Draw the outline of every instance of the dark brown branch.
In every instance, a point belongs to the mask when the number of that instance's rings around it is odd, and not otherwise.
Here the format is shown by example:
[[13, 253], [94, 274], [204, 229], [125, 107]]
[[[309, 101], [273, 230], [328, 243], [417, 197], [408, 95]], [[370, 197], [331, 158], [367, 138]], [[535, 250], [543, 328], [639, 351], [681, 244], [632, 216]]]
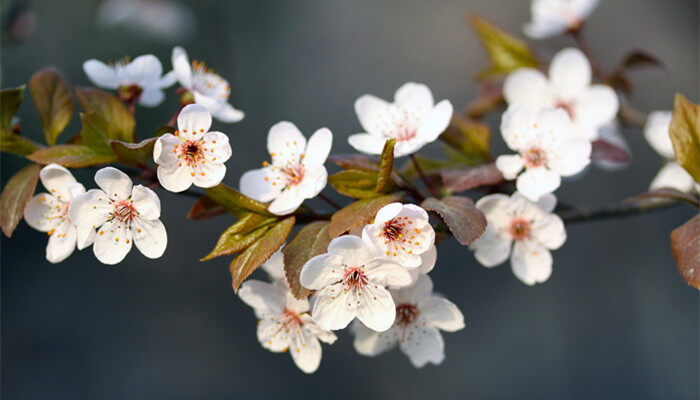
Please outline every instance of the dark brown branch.
[[437, 191], [433, 186], [429, 180], [427, 176], [422, 169], [417, 158], [411, 153], [410, 157], [414, 166], [416, 171], [427, 188], [434, 197], [439, 199], [441, 197]]
[[627, 217], [640, 214], [667, 209], [676, 206], [680, 202], [673, 200], [649, 200], [645, 201], [624, 201], [620, 203], [610, 204], [597, 207], [583, 208], [576, 208], [558, 211], [558, 214], [566, 224], [588, 221], [609, 219]]
[[593, 53], [592, 50], [583, 35], [583, 26], [579, 27], [579, 28], [568, 31], [568, 32], [572, 37], [575, 41], [580, 50], [585, 54], [589, 61], [594, 75], [601, 81], [605, 79], [606, 75], [599, 62]]

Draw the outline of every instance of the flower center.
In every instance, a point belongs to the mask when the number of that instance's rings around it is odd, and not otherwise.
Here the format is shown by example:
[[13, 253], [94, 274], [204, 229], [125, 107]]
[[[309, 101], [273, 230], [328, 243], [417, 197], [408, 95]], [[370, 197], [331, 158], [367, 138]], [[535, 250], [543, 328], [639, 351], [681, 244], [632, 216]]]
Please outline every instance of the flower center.
[[562, 109], [567, 112], [567, 113], [571, 119], [574, 119], [574, 112], [573, 105], [570, 103], [565, 101], [559, 100], [555, 105], [556, 108], [558, 108]]
[[410, 141], [411, 139], [415, 138], [417, 134], [415, 130], [410, 128], [406, 126], [403, 126], [394, 131], [394, 132], [392, 136], [396, 139], [397, 142], [401, 142]]
[[213, 97], [223, 99], [228, 99], [230, 92], [230, 86], [227, 81], [216, 73], [210, 68], [206, 67], [205, 63], [194, 60], [192, 61], [193, 75], [193, 85], [195, 90], [209, 97]]
[[118, 88], [118, 96], [120, 100], [124, 102], [131, 103], [138, 101], [143, 91], [141, 87], [135, 84], [129, 85], [123, 85]]
[[134, 207], [132, 200], [121, 200], [114, 203], [114, 208], [110, 215], [110, 219], [116, 219], [123, 222], [128, 224], [136, 218], [139, 214]]
[[518, 241], [526, 239], [530, 237], [531, 231], [530, 223], [526, 220], [522, 218], [517, 218], [519, 219], [514, 219], [511, 223], [509, 231], [514, 240]]
[[290, 325], [295, 326], [300, 326], [302, 325], [302, 321], [300, 315], [295, 312], [291, 310], [285, 308], [283, 312], [284, 320], [283, 326], [289, 327]]
[[396, 323], [400, 325], [408, 325], [414, 321], [417, 317], [419, 313], [418, 309], [413, 304], [407, 303], [397, 305], [396, 310]]
[[346, 291], [354, 290], [358, 290], [368, 283], [368, 279], [364, 271], [362, 266], [360, 267], [346, 268], [343, 278], [343, 282]]
[[196, 167], [198, 163], [203, 163], [205, 159], [204, 154], [203, 148], [200, 141], [196, 140], [185, 140], [180, 147], [180, 158], [184, 159], [189, 167]]
[[403, 237], [403, 228], [395, 218], [385, 223], [384, 229], [383, 233], [384, 233], [385, 238], [389, 239], [390, 241], [397, 240]]
[[546, 154], [542, 149], [538, 148], [530, 148], [524, 155], [524, 160], [527, 166], [537, 167], [546, 163], [547, 159]]
[[304, 170], [303, 166], [299, 164], [289, 165], [282, 169], [282, 173], [284, 174], [287, 179], [287, 185], [295, 185], [301, 182], [304, 176]]
[[413, 254], [411, 247], [420, 245], [420, 241], [416, 241], [416, 235], [420, 235], [422, 231], [414, 226], [414, 222], [409, 217], [403, 216], [398, 216], [385, 223], [378, 236], [384, 238], [385, 252], [386, 256], [397, 256], [397, 252], [404, 251], [409, 254]]

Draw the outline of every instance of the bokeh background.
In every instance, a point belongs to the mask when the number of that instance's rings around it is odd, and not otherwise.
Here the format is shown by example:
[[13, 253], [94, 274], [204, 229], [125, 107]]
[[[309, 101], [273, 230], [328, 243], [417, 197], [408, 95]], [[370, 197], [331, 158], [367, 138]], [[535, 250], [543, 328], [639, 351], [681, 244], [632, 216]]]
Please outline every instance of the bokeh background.
[[[2, 398], [9, 399], [385, 398], [692, 399], [698, 395], [698, 294], [678, 276], [670, 251], [668, 233], [694, 213], [684, 206], [643, 216], [569, 225], [567, 243], [554, 254], [554, 273], [546, 283], [529, 288], [514, 277], [507, 264], [491, 270], [479, 266], [469, 251], [452, 240], [442, 242], [433, 278], [436, 288], [463, 309], [468, 325], [463, 331], [445, 335], [447, 357], [444, 364], [416, 370], [398, 350], [372, 359], [355, 354], [347, 331], [333, 346], [325, 346], [321, 369], [308, 377], [295, 368], [288, 355], [268, 353], [256, 342], [254, 313], [231, 292], [227, 257], [200, 264], [220, 233], [234, 220], [227, 216], [205, 221], [188, 221], [185, 216], [193, 200], [159, 190], [170, 244], [163, 258], [152, 262], [134, 250], [116, 267], [100, 265], [90, 250], [77, 252], [62, 264], [50, 265], [44, 258], [45, 237], [22, 222], [11, 240], [2, 237]], [[75, 86], [89, 84], [80, 66], [85, 59], [117, 60], [126, 55], [156, 54], [168, 69], [173, 41], [186, 47], [193, 58], [203, 60], [231, 82], [233, 104], [246, 112], [246, 118], [236, 125], [215, 125], [230, 136], [234, 153], [225, 182], [236, 187], [241, 174], [267, 158], [264, 144], [268, 127], [281, 120], [294, 121], [307, 135], [325, 125], [335, 133], [334, 152], [350, 152], [346, 137], [361, 130], [352, 109], [355, 98], [367, 92], [387, 99], [406, 80], [427, 83], [438, 99], [448, 98], [459, 108], [475, 96], [474, 74], [487, 65], [485, 54], [463, 19], [468, 11], [484, 15], [516, 34], [529, 18], [529, 1], [456, 0], [248, 1], [209, 0], [181, 2], [192, 14], [184, 19], [149, 18], [170, 36], [134, 33], [134, 29], [98, 27], [96, 21], [97, 1], [36, 0], [24, 3], [33, 11], [26, 23], [34, 22], [37, 30], [22, 43], [2, 42], [2, 88], [23, 84], [42, 66], [57, 65]], [[626, 51], [639, 47], [665, 60], [669, 73], [647, 68], [631, 74], [636, 88], [631, 100], [640, 110], [670, 109], [675, 91], [698, 101], [698, 1], [603, 0], [587, 24], [586, 35], [604, 67], [611, 68]], [[593, 168], [580, 180], [565, 183], [557, 193], [564, 202], [591, 206], [614, 202], [645, 190], [662, 163], [637, 129], [624, 129], [634, 156], [629, 168], [612, 173]], [[141, 137], [169, 119], [178, 105], [173, 92], [159, 109], [137, 109]], [[42, 137], [28, 94], [20, 112], [24, 134], [38, 140]], [[567, 37], [532, 43], [543, 58], [572, 43]], [[3, 154], [1, 161], [3, 184], [26, 161]], [[75, 117], [62, 140], [80, 130]], [[79, 173], [78, 178], [89, 187], [93, 186], [90, 173]], [[505, 148], [498, 133], [493, 140], [496, 150]], [[498, 115], [489, 120], [496, 127]]]

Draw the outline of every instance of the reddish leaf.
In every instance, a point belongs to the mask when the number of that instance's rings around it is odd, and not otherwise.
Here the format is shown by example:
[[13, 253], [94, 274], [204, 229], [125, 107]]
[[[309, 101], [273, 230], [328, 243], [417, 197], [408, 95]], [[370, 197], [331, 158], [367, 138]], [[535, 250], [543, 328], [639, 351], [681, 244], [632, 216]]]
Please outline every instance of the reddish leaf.
[[52, 68], [46, 68], [33, 75], [29, 83], [29, 87], [43, 130], [47, 144], [51, 145], [55, 144], [57, 137], [64, 129], [70, 121], [74, 111], [74, 106], [70, 88], [66, 80], [59, 72]]
[[448, 192], [454, 193], [464, 191], [482, 186], [496, 185], [504, 180], [503, 176], [494, 163], [473, 167], [468, 167], [443, 171], [441, 175], [443, 185]]
[[307, 225], [298, 232], [282, 250], [284, 257], [284, 267], [286, 279], [293, 295], [298, 299], [305, 298], [309, 295], [309, 290], [301, 286], [299, 279], [301, 270], [307, 261], [313, 257], [326, 252], [331, 239], [329, 232], [330, 222], [326, 221], [316, 221]]
[[275, 218], [249, 213], [225, 230], [220, 236], [213, 250], [206, 256], [199, 261], [205, 261], [219, 256], [233, 254], [243, 250], [257, 241], [269, 230], [274, 226]]
[[697, 215], [690, 220], [674, 230], [670, 235], [672, 251], [679, 272], [688, 285], [700, 290], [700, 215]]
[[334, 238], [341, 235], [355, 227], [367, 223], [372, 220], [383, 206], [401, 199], [401, 193], [396, 193], [379, 197], [357, 201], [336, 212], [331, 218], [331, 224], [329, 230], [330, 236]]
[[116, 161], [116, 156], [109, 148], [110, 153], [103, 152], [97, 149], [83, 145], [57, 145], [36, 151], [26, 157], [31, 160], [41, 164], [45, 164], [56, 163], [69, 168], [81, 168], [94, 165], [107, 164]]
[[365, 171], [379, 171], [379, 164], [376, 158], [374, 157], [358, 154], [338, 154], [329, 156], [328, 160], [338, 165], [344, 169], [353, 169]]
[[629, 200], [632, 201], [639, 199], [655, 198], [664, 199], [671, 199], [681, 201], [683, 201], [696, 207], [696, 208], [700, 208], [700, 203], [695, 195], [690, 193], [682, 192], [676, 189], [668, 188], [662, 188], [658, 189], [652, 190], [638, 195]]
[[440, 200], [433, 198], [426, 199], [420, 206], [426, 209], [437, 212], [441, 217], [460, 244], [467, 245], [471, 243], [475, 240], [484, 232], [487, 223], [484, 215], [481, 211], [477, 209], [472, 200], [466, 197], [456, 196], [449, 196]]
[[202, 219], [206, 219], [210, 218], [226, 213], [227, 211], [225, 208], [217, 203], [208, 196], [204, 195], [194, 203], [188, 214], [188, 218], [196, 220]]
[[12, 176], [5, 186], [0, 197], [0, 224], [2, 231], [7, 237], [11, 236], [23, 215], [27, 203], [31, 198], [34, 193], [37, 183], [41, 166], [36, 164], [32, 164], [25, 167]]
[[630, 156], [627, 150], [610, 142], [602, 140], [596, 140], [592, 142], [592, 148], [591, 159], [594, 160], [608, 161], [618, 163], [624, 163], [629, 162]]

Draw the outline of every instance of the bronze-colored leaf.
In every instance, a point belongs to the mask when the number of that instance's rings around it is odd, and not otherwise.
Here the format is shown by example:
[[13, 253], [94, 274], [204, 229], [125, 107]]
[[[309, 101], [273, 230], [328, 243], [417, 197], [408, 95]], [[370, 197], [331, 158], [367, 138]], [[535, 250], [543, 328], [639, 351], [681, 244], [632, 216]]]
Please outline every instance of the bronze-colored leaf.
[[33, 161], [42, 164], [56, 163], [69, 168], [81, 168], [94, 165], [108, 164], [116, 161], [116, 156], [113, 152], [109, 153], [99, 151], [94, 148], [83, 145], [57, 145], [36, 151], [26, 157]]
[[78, 141], [71, 140], [68, 144], [81, 144], [93, 148], [98, 152], [109, 153], [113, 151], [109, 143], [110, 140], [103, 124], [104, 122], [97, 117], [94, 116], [94, 114], [88, 115], [80, 112], [80, 117], [82, 122], [82, 126]]
[[679, 272], [688, 285], [700, 290], [700, 215], [697, 215], [674, 230], [671, 234], [671, 246], [673, 255]]
[[336, 212], [331, 218], [331, 224], [329, 228], [329, 233], [332, 239], [347, 232], [353, 228], [369, 222], [373, 220], [379, 210], [386, 205], [393, 202], [399, 201], [402, 197], [402, 193], [395, 193], [370, 199], [361, 200], [353, 203]]
[[379, 163], [375, 157], [359, 154], [335, 154], [329, 156], [328, 160], [347, 170], [350, 169], [365, 171], [379, 171]]
[[455, 115], [447, 129], [439, 138], [454, 148], [459, 150], [464, 156], [465, 160], [473, 164], [478, 164], [491, 160], [490, 149], [490, 142], [491, 132], [489, 126], [483, 123], [457, 115]]
[[218, 216], [227, 212], [225, 208], [211, 199], [208, 195], [204, 195], [197, 200], [190, 210], [188, 214], [188, 218], [193, 220], [206, 219]]
[[433, 198], [426, 199], [421, 205], [423, 208], [437, 212], [441, 217], [460, 244], [467, 245], [471, 243], [479, 237], [485, 230], [487, 222], [483, 213], [477, 209], [472, 200], [466, 197], [456, 196], [449, 196], [440, 200]]
[[377, 187], [378, 173], [369, 171], [355, 170], [350, 169], [341, 171], [328, 177], [328, 182], [335, 190], [344, 195], [354, 198], [372, 198], [381, 195], [376, 190]]
[[122, 102], [115, 96], [107, 92], [91, 87], [76, 88], [77, 98], [85, 114], [106, 133], [108, 139], [118, 140], [124, 142], [132, 143], [134, 139], [135, 120]]
[[40, 149], [41, 147], [38, 143], [17, 134], [6, 128], [0, 128], [0, 151], [24, 156], [32, 153]]
[[167, 133], [173, 134], [174, 133], [176, 129], [173, 127], [168, 125], [164, 125], [157, 128], [152, 135], [152, 137], [156, 138], [161, 136]]
[[501, 183], [504, 179], [502, 174], [494, 164], [490, 163], [474, 167], [468, 167], [445, 170], [441, 175], [443, 185], [446, 190], [451, 193], [455, 193], [472, 189], [478, 187], [495, 185]]
[[22, 217], [27, 203], [31, 198], [34, 193], [37, 183], [41, 166], [36, 164], [32, 164], [25, 167], [12, 176], [5, 186], [0, 197], [0, 224], [2, 231], [7, 237], [11, 236]]
[[592, 142], [592, 148], [591, 159], [594, 160], [607, 161], [617, 163], [625, 163], [630, 161], [630, 154], [626, 149], [614, 143], [603, 140], [596, 140]]
[[638, 195], [626, 201], [633, 201], [637, 200], [653, 198], [660, 199], [670, 199], [679, 201], [683, 201], [697, 208], [700, 208], [700, 203], [697, 196], [691, 193], [682, 192], [676, 189], [670, 188], [659, 188]]
[[285, 277], [292, 293], [298, 299], [306, 298], [309, 294], [309, 290], [301, 286], [299, 278], [301, 270], [307, 261], [313, 257], [326, 252], [331, 239], [329, 232], [330, 222], [326, 221], [315, 221], [303, 227], [290, 241], [283, 249]]
[[236, 293], [241, 283], [256, 269], [263, 263], [269, 259], [269, 257], [283, 245], [294, 226], [295, 220], [294, 216], [290, 216], [276, 223], [259, 239], [234, 258], [230, 265], [230, 270], [232, 277], [232, 285], [233, 289]]
[[117, 157], [117, 161], [125, 165], [134, 166], [147, 166], [150, 159], [152, 159], [154, 146], [157, 138], [149, 138], [137, 143], [127, 143], [119, 141], [111, 141], [110, 145], [114, 151]]
[[268, 211], [266, 205], [250, 198], [222, 183], [214, 187], [206, 189], [206, 193], [213, 201], [222, 206], [230, 213], [239, 218], [243, 217], [246, 213], [252, 213], [270, 216], [275, 216]]
[[386, 141], [380, 157], [380, 166], [376, 186], [376, 192], [381, 193], [387, 193], [396, 189], [396, 185], [392, 184], [395, 182], [392, 179], [394, 155], [394, 148], [396, 143], [396, 139], [390, 139]]
[[505, 32], [484, 18], [477, 15], [471, 15], [468, 20], [478, 35], [480, 41], [485, 48], [489, 56], [491, 63], [491, 67], [480, 73], [479, 77], [485, 77], [498, 74], [507, 74], [519, 68], [526, 67], [536, 68], [539, 64], [538, 60], [528, 46], [521, 40]]
[[674, 108], [672, 120], [670, 125], [669, 132], [673, 145], [676, 159], [683, 168], [694, 178], [695, 182], [700, 183], [700, 107], [686, 99], [683, 95], [677, 94], [675, 98]]
[[0, 127], [9, 131], [12, 131], [12, 117], [16, 114], [23, 99], [23, 97], [25, 86], [23, 85], [16, 88], [6, 89], [0, 90]]
[[56, 70], [52, 68], [46, 68], [33, 75], [29, 83], [29, 87], [43, 130], [47, 144], [51, 145], [55, 144], [58, 136], [65, 128], [72, 117], [74, 110], [74, 105], [70, 88], [65, 78]]
[[254, 243], [270, 229], [273, 227], [273, 223], [278, 219], [257, 214], [249, 213], [225, 230], [219, 238], [213, 250], [206, 256], [199, 261], [205, 261], [219, 256], [233, 254], [243, 250]]

